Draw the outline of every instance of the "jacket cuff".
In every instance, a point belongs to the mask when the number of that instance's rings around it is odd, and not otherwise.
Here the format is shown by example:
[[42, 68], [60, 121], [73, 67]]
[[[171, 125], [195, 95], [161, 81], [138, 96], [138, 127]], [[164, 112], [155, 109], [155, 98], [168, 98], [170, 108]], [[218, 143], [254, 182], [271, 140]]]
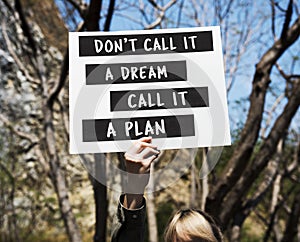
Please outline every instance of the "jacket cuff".
[[128, 227], [135, 226], [133, 227], [138, 227], [143, 226], [144, 222], [146, 218], [146, 205], [145, 198], [143, 198], [142, 206], [140, 208], [136, 209], [128, 209], [123, 206], [123, 205], [125, 194], [124, 194], [120, 196], [120, 198], [118, 208], [118, 220], [123, 224]]

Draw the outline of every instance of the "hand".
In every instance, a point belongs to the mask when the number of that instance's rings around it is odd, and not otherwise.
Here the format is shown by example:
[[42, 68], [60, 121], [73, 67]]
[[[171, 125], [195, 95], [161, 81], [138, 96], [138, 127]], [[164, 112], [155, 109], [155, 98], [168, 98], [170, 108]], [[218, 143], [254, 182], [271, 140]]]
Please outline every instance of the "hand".
[[152, 162], [156, 159], [160, 152], [156, 149], [158, 148], [152, 144], [152, 137], [144, 137], [134, 142], [133, 144], [125, 154], [126, 166], [126, 170], [128, 173], [127, 179], [127, 183], [124, 189], [126, 194], [124, 200], [124, 206], [129, 209], [133, 209], [138, 208], [142, 205], [143, 201], [143, 196], [144, 190], [149, 181], [150, 175], [150, 169]]
[[126, 171], [130, 173], [138, 174], [142, 174], [149, 173], [150, 171], [150, 167], [153, 161], [156, 159], [160, 152], [157, 149], [157, 147], [150, 143], [152, 142], [152, 137], [144, 137], [140, 139], [134, 142], [134, 143], [125, 154], [126, 166]]

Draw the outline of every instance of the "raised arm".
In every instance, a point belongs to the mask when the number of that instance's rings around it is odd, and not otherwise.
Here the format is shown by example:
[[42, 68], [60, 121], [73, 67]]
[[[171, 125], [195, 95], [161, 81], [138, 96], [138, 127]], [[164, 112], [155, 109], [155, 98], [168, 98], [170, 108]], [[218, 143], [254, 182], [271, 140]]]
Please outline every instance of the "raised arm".
[[125, 193], [120, 197], [120, 201], [118, 209], [118, 223], [114, 231], [112, 242], [126, 242], [131, 241], [140, 242], [144, 241], [146, 206], [145, 200], [143, 195], [145, 187], [147, 186], [150, 176], [150, 168], [152, 163], [157, 157], [159, 153], [156, 146], [152, 145], [152, 137], [144, 137], [134, 142], [130, 149], [125, 154], [127, 177], [127, 181], [124, 188]]

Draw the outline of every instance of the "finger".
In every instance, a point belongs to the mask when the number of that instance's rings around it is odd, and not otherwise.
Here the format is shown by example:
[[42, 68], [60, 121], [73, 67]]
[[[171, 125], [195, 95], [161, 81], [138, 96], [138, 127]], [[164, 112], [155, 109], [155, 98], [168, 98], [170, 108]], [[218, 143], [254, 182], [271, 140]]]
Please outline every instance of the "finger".
[[134, 155], [129, 153], [125, 153], [124, 156], [124, 158], [128, 161], [130, 161], [136, 163], [142, 163], [146, 160], [149, 159], [149, 156], [155, 156], [157, 158], [160, 153], [161, 152], [155, 149], [150, 148], [146, 148], [139, 154]]
[[156, 148], [158, 147], [150, 143], [142, 142], [138, 142], [135, 147], [136, 150], [135, 151], [136, 153], [140, 153], [146, 148], [158, 149]]
[[149, 147], [148, 147], [144, 149], [139, 155], [141, 159], [146, 159], [150, 157], [148, 156], [157, 155], [160, 153], [157, 149], [156, 149]]
[[132, 155], [128, 153], [125, 153], [124, 156], [127, 161], [130, 161], [136, 163], [140, 163], [141, 161], [140, 157], [137, 155]]
[[149, 174], [151, 169], [151, 166], [150, 166], [146, 168], [142, 167], [141, 168], [139, 172], [141, 173], [139, 174]]
[[140, 153], [145, 147], [157, 148], [156, 147], [156, 146], [150, 143], [138, 141], [136, 141], [128, 150], [126, 153], [132, 154], [132, 155]]
[[143, 137], [138, 140], [139, 141], [143, 142], [147, 142], [148, 143], [152, 141], [152, 137], [150, 136], [146, 137]]
[[146, 170], [147, 172], [148, 168], [149, 170], [152, 163], [156, 158], [156, 155], [153, 155], [147, 159], [144, 160], [142, 164], [143, 164], [140, 170], [140, 172], [145, 173]]
[[141, 142], [141, 146], [146, 147], [157, 148], [157, 146], [151, 143], [143, 142]]

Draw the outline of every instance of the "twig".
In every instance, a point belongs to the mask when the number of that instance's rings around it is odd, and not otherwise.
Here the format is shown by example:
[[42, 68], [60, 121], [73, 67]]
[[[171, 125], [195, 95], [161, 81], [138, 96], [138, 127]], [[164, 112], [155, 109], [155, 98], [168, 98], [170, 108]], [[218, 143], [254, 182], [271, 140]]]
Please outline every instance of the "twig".
[[[69, 53], [67, 48], [61, 68], [61, 72], [59, 77], [58, 82], [55, 83], [55, 85], [51, 91], [51, 92], [48, 99], [48, 104], [52, 106], [53, 104], [53, 103], [59, 94], [62, 88], [64, 87], [66, 79], [68, 74], [69, 68]], [[84, 26], [83, 22], [79, 24], [76, 30], [77, 31], [82, 31]]]
[[272, 27], [271, 25], [272, 33], [275, 41], [276, 37], [275, 24], [275, 12], [276, 12], [274, 0], [271, 0], [272, 17]]
[[15, 7], [19, 15], [21, 21], [21, 25], [24, 33], [28, 40], [30, 46], [33, 51], [35, 55], [37, 50], [37, 49], [35, 41], [32, 34], [30, 30], [30, 27], [26, 19], [25, 15], [23, 11], [23, 7], [20, 0], [15, 0]]
[[57, 97], [63, 87], [65, 83], [66, 78], [68, 74], [69, 68], [69, 53], [68, 49], [67, 49], [65, 54], [63, 62], [59, 79], [58, 83], [57, 81], [56, 83], [52, 90], [53, 90], [50, 94], [48, 99], [48, 103], [51, 107], [52, 106], [54, 101]]
[[7, 0], [3, 0], [4, 3], [11, 13], [14, 13], [14, 9], [13, 8]]
[[33, 135], [28, 134], [17, 129], [14, 124], [13, 124], [2, 114], [0, 114], [0, 120], [14, 133], [21, 138], [25, 139], [31, 142], [31, 143], [36, 144], [38, 143], [39, 139]]
[[149, 24], [150, 24], [150, 20], [149, 20], [147, 15], [145, 11], [145, 5], [143, 1], [144, 0], [139, 0], [139, 10], [144, 18], [145, 18], [145, 21]]
[[153, 0], [148, 0], [148, 1], [153, 7], [162, 11], [164, 10], [160, 7], [162, 6], [160, 6]]
[[268, 118], [266, 122], [266, 123], [265, 127], [262, 128], [261, 135], [264, 138], [266, 138], [265, 134], [267, 129], [270, 125], [273, 117], [274, 112], [277, 107], [283, 99], [285, 96], [285, 95], [283, 92], [275, 101], [271, 108], [271, 110], [267, 113], [269, 113]]
[[182, 13], [184, 2], [184, 0], [182, 0], [179, 6], [179, 11], [177, 21], [176, 27], [178, 28], [180, 24], [181, 20]]
[[281, 34], [281, 39], [285, 39], [287, 35], [287, 33], [289, 29], [289, 24], [290, 24], [293, 11], [293, 0], [290, 0], [288, 6], [286, 13], [285, 19]]
[[285, 73], [278, 63], [275, 64], [275, 65], [277, 69], [281, 75], [285, 80], [289, 82], [291, 79], [295, 79], [300, 78], [300, 73], [299, 75], [297, 74], [289, 75]]
[[79, 13], [83, 20], [84, 19], [85, 19], [87, 11], [87, 9], [88, 5], [84, 2], [80, 0], [79, 1], [75, 0], [67, 0]]
[[105, 24], [104, 27], [104, 31], [109, 31], [111, 23], [112, 17], [114, 12], [115, 0], [110, 0], [108, 11], [106, 18]]
[[164, 7], [159, 6], [153, 1], [149, 0], [150, 3], [154, 6], [155, 6], [156, 9], [160, 10], [159, 16], [158, 17], [154, 22], [144, 28], [147, 29], [152, 29], [156, 27], [161, 24], [161, 23], [165, 16], [165, 13], [167, 10], [168, 9], [178, 1], [176, 0], [172, 0], [167, 3]]

